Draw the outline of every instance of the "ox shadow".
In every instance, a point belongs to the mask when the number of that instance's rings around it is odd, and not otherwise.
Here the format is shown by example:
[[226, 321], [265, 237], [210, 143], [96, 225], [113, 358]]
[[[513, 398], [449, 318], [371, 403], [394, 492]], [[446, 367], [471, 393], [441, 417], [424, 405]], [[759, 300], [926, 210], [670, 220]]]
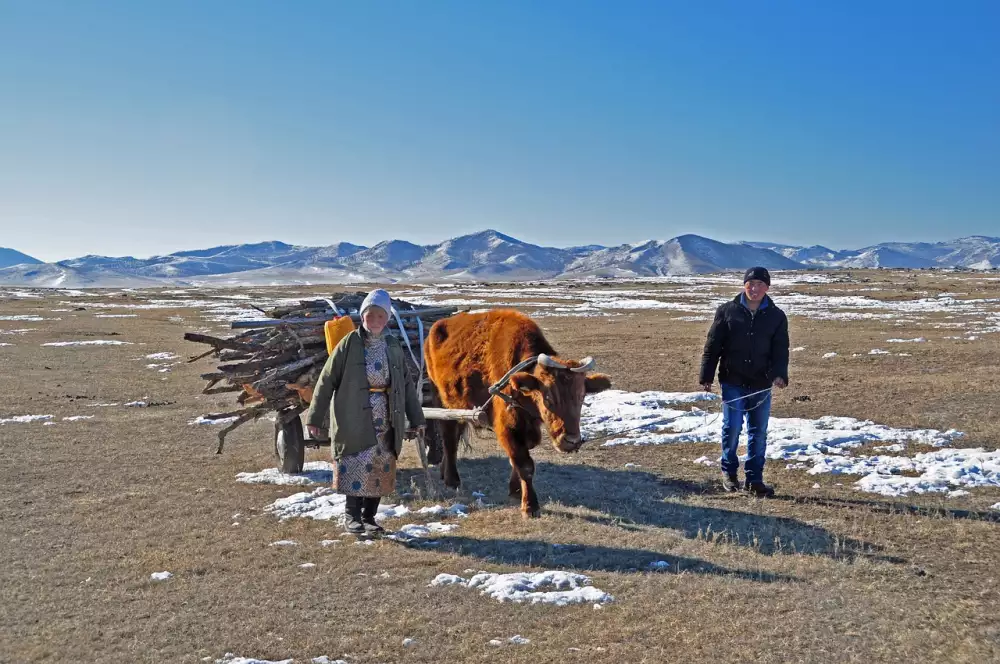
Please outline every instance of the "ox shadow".
[[[711, 485], [667, 478], [643, 471], [609, 469], [592, 465], [543, 462], [536, 462], [535, 484], [542, 506], [543, 515], [582, 519], [605, 526], [637, 531], [645, 527], [669, 529], [691, 539], [700, 538], [750, 548], [766, 555], [793, 554], [815, 555], [845, 560], [865, 558], [894, 563], [905, 563], [903, 559], [882, 554], [881, 547], [861, 540], [843, 537], [825, 529], [793, 518], [758, 514], [746, 511], [691, 504], [683, 499], [695, 495], [711, 495], [719, 492]], [[465, 487], [486, 492], [489, 502], [502, 503], [506, 494], [509, 465], [506, 457], [461, 458], [459, 465]], [[749, 505], [752, 499], [740, 495], [726, 498]], [[583, 508], [597, 514], [580, 515], [565, 508]]]
[[670, 574], [698, 574], [723, 576], [764, 583], [801, 581], [796, 577], [763, 571], [727, 568], [699, 559], [642, 549], [624, 548], [587, 544], [557, 544], [535, 539], [482, 539], [460, 536], [442, 536], [432, 540], [413, 540], [402, 544], [409, 548], [436, 551], [477, 558], [487, 563], [517, 567], [532, 566], [584, 572], [600, 571], [626, 573], [651, 572]]

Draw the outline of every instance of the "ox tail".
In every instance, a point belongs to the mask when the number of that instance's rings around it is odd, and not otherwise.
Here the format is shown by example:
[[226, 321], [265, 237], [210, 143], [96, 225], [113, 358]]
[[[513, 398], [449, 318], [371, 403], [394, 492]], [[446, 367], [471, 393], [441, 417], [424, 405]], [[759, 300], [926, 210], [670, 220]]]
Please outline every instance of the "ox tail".
[[471, 441], [472, 437], [473, 427], [471, 423], [464, 423], [461, 425], [459, 439], [461, 447], [465, 453], [471, 453], [473, 449]]
[[[457, 422], [453, 424], [458, 428], [459, 435], [458, 439], [460, 449], [467, 453], [473, 452], [473, 448], [471, 442], [474, 426], [470, 423], [461, 423]], [[436, 384], [431, 379], [430, 384], [430, 406], [436, 408], [443, 408], [445, 407]], [[439, 423], [434, 421], [428, 421], [428, 430], [434, 426], [438, 441], [440, 443]], [[440, 459], [439, 454], [434, 454], [435, 458]]]

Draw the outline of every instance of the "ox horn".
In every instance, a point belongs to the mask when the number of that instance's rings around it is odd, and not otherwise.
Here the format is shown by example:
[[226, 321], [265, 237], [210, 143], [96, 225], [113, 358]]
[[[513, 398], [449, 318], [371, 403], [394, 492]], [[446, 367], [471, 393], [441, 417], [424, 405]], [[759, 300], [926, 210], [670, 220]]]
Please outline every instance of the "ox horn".
[[593, 368], [595, 362], [593, 358], [588, 356], [581, 360], [581, 365], [578, 367], [570, 368], [571, 372], [584, 373], [588, 371]]
[[560, 364], [546, 354], [542, 353], [538, 354], [537, 363], [543, 366], [555, 369], [563, 369], [567, 368], [564, 365]]

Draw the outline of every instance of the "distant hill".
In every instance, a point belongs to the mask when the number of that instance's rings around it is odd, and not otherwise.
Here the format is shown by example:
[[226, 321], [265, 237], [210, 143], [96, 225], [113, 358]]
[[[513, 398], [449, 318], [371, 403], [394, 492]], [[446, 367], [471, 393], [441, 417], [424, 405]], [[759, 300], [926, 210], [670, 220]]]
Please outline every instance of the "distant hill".
[[342, 242], [320, 247], [287, 244], [279, 241], [221, 246], [145, 258], [88, 255], [48, 265], [10, 249], [0, 250], [0, 261], [18, 261], [0, 268], [0, 285], [55, 287], [116, 287], [178, 284], [259, 285], [450, 280], [505, 281], [592, 277], [633, 277], [682, 275], [742, 270], [756, 264], [778, 271], [811, 268], [909, 268], [958, 267], [985, 269], [1000, 267], [1000, 238], [973, 236], [940, 243], [885, 243], [856, 250], [837, 250], [818, 245], [806, 247], [762, 242], [724, 243], [690, 233], [670, 239], [608, 247], [597, 245], [556, 248], [530, 244], [492, 229], [421, 246], [404, 240], [387, 240], [368, 247]]
[[34, 264], [41, 264], [43, 261], [18, 251], [12, 249], [0, 247], [0, 268], [4, 268], [12, 266], [25, 264], [29, 265]]

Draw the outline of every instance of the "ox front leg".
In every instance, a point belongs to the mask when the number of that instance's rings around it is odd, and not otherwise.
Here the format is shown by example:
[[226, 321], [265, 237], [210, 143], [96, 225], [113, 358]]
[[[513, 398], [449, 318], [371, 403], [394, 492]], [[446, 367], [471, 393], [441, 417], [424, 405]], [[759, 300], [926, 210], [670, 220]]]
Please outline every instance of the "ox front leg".
[[513, 460], [511, 460], [511, 472], [509, 480], [509, 497], [516, 497], [520, 498], [522, 494], [522, 489], [520, 475], [515, 465]]
[[[520, 481], [521, 504], [521, 510], [523, 518], [534, 518], [540, 516], [540, 508], [537, 496], [533, 487], [533, 479], [535, 467], [534, 461], [530, 456], [528, 449], [523, 445], [519, 445], [514, 441], [502, 441], [509, 454], [513, 472], [512, 477], [515, 473]], [[515, 443], [508, 447], [507, 442]]]

